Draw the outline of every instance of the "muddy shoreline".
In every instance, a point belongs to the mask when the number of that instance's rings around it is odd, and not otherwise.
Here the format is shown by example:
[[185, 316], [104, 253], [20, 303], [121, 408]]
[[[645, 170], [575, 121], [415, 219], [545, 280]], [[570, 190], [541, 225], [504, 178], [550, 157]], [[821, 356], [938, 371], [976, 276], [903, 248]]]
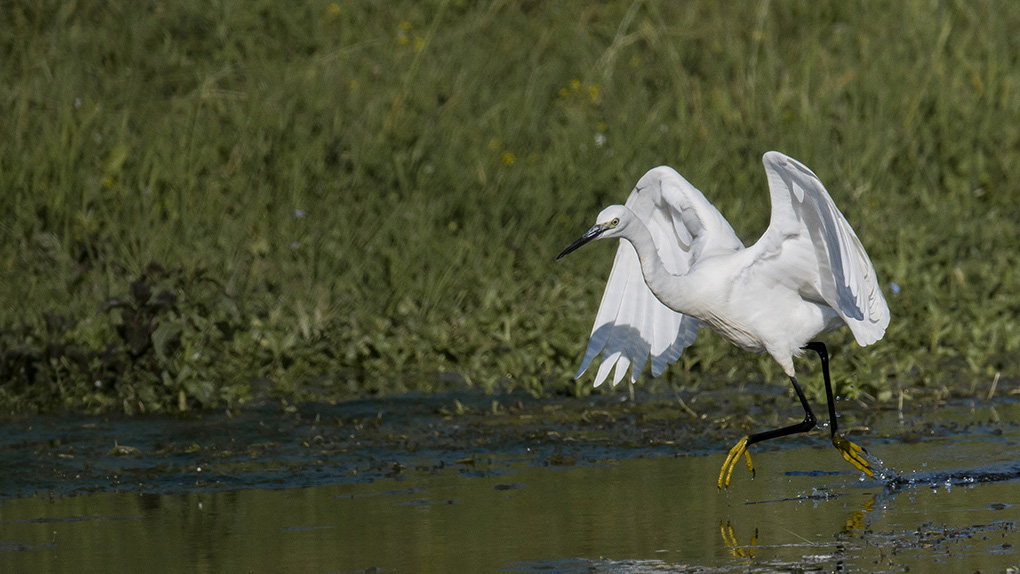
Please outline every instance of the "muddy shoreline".
[[[7, 470], [0, 479], [0, 498], [25, 497], [43, 493], [62, 496], [104, 491], [133, 491], [164, 494], [255, 488], [285, 488], [370, 481], [411, 471], [433, 472], [453, 467], [464, 473], [488, 474], [509, 472], [516, 466], [573, 466], [640, 457], [722, 456], [733, 442], [746, 433], [795, 421], [800, 414], [790, 398], [779, 389], [765, 386], [733, 392], [661, 395], [639, 394], [634, 403], [617, 394], [537, 399], [524, 393], [496, 395], [468, 392], [422, 395], [412, 394], [331, 404], [314, 403], [282, 408], [257, 408], [230, 415], [219, 413], [193, 417], [36, 417], [0, 424], [0, 464]], [[996, 410], [1016, 408], [1014, 396], [990, 401], [964, 397], [948, 401], [931, 398], [911, 401], [903, 411], [857, 400], [840, 403], [841, 426], [864, 446], [893, 442], [909, 443], [940, 437], [973, 433], [994, 434], [1017, 428], [1016, 418], [997, 415]], [[756, 445], [758, 452], [804, 446], [831, 450], [823, 428], [810, 433]], [[976, 421], [969, 414], [977, 408], [989, 409], [985, 420]]]

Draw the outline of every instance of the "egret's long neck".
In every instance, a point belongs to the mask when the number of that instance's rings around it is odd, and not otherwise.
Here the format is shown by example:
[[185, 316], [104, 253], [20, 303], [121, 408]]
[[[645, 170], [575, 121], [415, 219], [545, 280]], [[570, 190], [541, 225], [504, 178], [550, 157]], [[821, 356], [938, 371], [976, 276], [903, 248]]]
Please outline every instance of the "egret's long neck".
[[692, 314], [691, 301], [689, 294], [688, 278], [684, 275], [676, 275], [668, 271], [662, 261], [650, 232], [644, 224], [638, 221], [633, 221], [630, 225], [624, 238], [630, 242], [635, 249], [641, 264], [644, 280], [654, 295], [665, 305], [676, 311], [687, 314]]

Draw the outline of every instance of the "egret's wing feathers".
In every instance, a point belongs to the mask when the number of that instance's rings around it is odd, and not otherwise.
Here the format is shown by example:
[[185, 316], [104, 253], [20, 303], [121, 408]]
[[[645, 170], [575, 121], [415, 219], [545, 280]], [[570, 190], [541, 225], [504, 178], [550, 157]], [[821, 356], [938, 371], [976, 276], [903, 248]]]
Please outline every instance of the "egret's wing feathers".
[[768, 229], [756, 246], [764, 257], [776, 258], [775, 264], [780, 267], [808, 267], [813, 273], [789, 273], [790, 277], [809, 276], [813, 279], [799, 286], [805, 296], [815, 295], [835, 310], [850, 328], [859, 344], [868, 346], [882, 337], [890, 319], [889, 310], [877, 281], [874, 268], [857, 236], [838, 209], [817, 176], [801, 163], [778, 152], [767, 152], [763, 158], [771, 194], [772, 213]]
[[[636, 381], [650, 357], [653, 377], [661, 374], [667, 366], [678, 359], [683, 349], [694, 342], [700, 322], [696, 319], [673, 311], [659, 301], [645, 283], [637, 253], [629, 242], [621, 240], [596, 318], [589, 343], [577, 376], [581, 376], [600, 354], [604, 357], [595, 377], [595, 386], [601, 385], [615, 366], [613, 385], [619, 383], [631, 367], [631, 381]], [[656, 185], [639, 186], [631, 193], [626, 204], [650, 230], [667, 271], [677, 274], [687, 272], [696, 255], [692, 250], [692, 235], [684, 225], [679, 210], [664, 198], [660, 182], [655, 180]], [[673, 171], [657, 168], [662, 174], [680, 176]], [[647, 175], [641, 182], [650, 181]]]
[[[603, 358], [595, 379], [596, 386], [605, 381], [611, 369], [615, 368], [613, 384], [620, 383], [629, 367], [633, 366], [631, 380], [636, 380], [651, 354], [654, 373], [660, 374], [667, 363], [663, 356], [674, 343], [685, 320], [684, 316], [669, 309], [656, 299], [644, 282], [637, 254], [628, 242], [621, 241], [596, 318], [584, 358], [576, 376], [580, 377], [588, 368], [594, 359], [602, 354]], [[696, 321], [688, 317], [685, 322]]]

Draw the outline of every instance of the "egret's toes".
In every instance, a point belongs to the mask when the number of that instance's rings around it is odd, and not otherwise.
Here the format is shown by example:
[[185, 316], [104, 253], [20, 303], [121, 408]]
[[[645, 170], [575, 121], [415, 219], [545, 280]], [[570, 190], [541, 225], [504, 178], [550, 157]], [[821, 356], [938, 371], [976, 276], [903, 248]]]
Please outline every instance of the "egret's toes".
[[863, 472], [871, 478], [876, 477], [870, 463], [864, 457], [868, 452], [860, 446], [846, 438], [841, 434], [837, 433], [832, 436], [832, 443], [838, 449], [845, 460]]
[[733, 470], [741, 455], [745, 457], [748, 470], [754, 475], [754, 470], [750, 455], [746, 448], [748, 437], [744, 436], [729, 452], [727, 458], [721, 469], [717, 484], [719, 489], [729, 486]]
[[734, 530], [730, 522], [725, 522], [720, 521], [720, 532], [725, 545], [731, 548], [738, 545]]
[[743, 558], [753, 557], [757, 541], [758, 532], [756, 528], [748, 546], [740, 545], [736, 537], [734, 529], [730, 522], [720, 522], [720, 529], [724, 544], [729, 548], [734, 557]]

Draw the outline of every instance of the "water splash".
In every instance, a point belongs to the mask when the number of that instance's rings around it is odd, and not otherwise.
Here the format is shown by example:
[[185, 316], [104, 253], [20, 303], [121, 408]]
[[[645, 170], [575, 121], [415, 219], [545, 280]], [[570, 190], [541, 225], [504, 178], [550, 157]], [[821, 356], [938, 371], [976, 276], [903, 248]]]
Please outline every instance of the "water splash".
[[972, 487], [977, 484], [1020, 480], [1020, 461], [1007, 461], [1002, 463], [982, 467], [933, 472], [927, 471], [916, 471], [902, 475], [897, 475], [886, 481], [887, 489], [894, 490], [924, 485], [934, 489], [943, 488], [948, 492], [954, 486]]
[[[899, 474], [894, 470], [885, 466], [882, 460], [865, 449], [861, 454], [868, 462], [874, 474], [874, 478], [880, 482], [891, 483], [901, 480]], [[863, 475], [861, 480], [864, 480]]]

